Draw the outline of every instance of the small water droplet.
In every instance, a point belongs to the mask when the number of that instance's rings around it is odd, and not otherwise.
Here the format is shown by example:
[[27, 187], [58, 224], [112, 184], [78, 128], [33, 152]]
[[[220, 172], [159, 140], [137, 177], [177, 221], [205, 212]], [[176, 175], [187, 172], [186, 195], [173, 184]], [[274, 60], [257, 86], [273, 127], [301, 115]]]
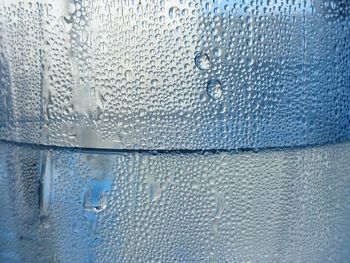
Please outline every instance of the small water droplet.
[[197, 181], [193, 181], [191, 184], [192, 188], [196, 190], [197, 189], [199, 189], [199, 183]]
[[153, 79], [150, 81], [151, 85], [152, 86], [157, 86], [159, 82], [157, 79]]
[[213, 54], [217, 57], [218, 57], [222, 56], [223, 52], [221, 48], [216, 48], [213, 50]]
[[208, 70], [210, 67], [210, 60], [208, 55], [203, 52], [199, 52], [195, 57], [195, 63], [196, 67], [200, 69], [201, 70]]
[[185, 8], [185, 10], [184, 8], [181, 12], [181, 15], [184, 17], [188, 16], [189, 11], [187, 11], [189, 10]]
[[207, 92], [210, 97], [214, 99], [220, 99], [222, 96], [222, 86], [220, 81], [216, 79], [213, 79], [209, 81], [207, 85]]
[[252, 58], [248, 58], [247, 61], [248, 66], [252, 66], [254, 63], [254, 59]]

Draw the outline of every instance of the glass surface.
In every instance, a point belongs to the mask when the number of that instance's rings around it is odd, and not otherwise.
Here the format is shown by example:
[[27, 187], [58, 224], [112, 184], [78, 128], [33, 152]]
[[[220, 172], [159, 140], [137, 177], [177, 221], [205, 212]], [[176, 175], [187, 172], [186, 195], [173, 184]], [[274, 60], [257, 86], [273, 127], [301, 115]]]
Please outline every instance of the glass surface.
[[12, 0], [1, 0], [0, 12], [1, 50], [0, 137], [7, 140], [50, 145], [97, 148], [165, 150], [174, 149], [230, 149], [280, 147], [346, 141], [350, 136], [349, 100], [350, 22], [350, 2], [346, 0], [275, 0], [271, 1], [223, 0], [204, 1], [182, 0], [41, 0], [37, 2]]
[[0, 201], [2, 209], [0, 216], [0, 262], [309, 262], [347, 262], [350, 257], [350, 143], [334, 145], [305, 148], [267, 150], [256, 152], [181, 152], [161, 153], [124, 151], [120, 152], [83, 151], [64, 149], [49, 149], [0, 143]]
[[350, 112], [350, 0], [53, 0], [0, 0], [0, 262], [114, 263], [125, 262], [294, 262], [333, 262], [348, 263], [350, 256]]

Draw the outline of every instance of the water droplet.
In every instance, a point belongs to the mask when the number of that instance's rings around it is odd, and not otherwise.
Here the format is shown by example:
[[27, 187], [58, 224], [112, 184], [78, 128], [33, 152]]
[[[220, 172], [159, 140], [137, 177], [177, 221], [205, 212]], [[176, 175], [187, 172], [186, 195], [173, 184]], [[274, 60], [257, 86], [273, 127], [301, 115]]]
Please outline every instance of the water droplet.
[[177, 16], [179, 15], [180, 11], [178, 7], [174, 6], [172, 7], [170, 7], [169, 12], [169, 16], [172, 20], [173, 19]]
[[213, 79], [209, 81], [207, 85], [207, 92], [210, 97], [214, 99], [220, 99], [222, 96], [222, 86], [220, 81], [215, 79]]
[[188, 16], [189, 11], [187, 11], [189, 10], [185, 8], [185, 10], [184, 8], [181, 12], [181, 15], [184, 17]]
[[203, 52], [199, 52], [195, 57], [195, 63], [196, 67], [200, 69], [201, 70], [208, 70], [210, 67], [210, 60], [208, 55]]
[[254, 63], [254, 59], [252, 58], [248, 58], [247, 61], [248, 66], [252, 66]]
[[195, 189], [199, 189], [199, 183], [197, 181], [193, 181], [191, 184], [192, 188]]
[[213, 54], [217, 57], [218, 57], [222, 56], [223, 52], [221, 48], [216, 48], [213, 50]]
[[131, 70], [126, 70], [125, 72], [125, 76], [128, 81], [132, 80], [133, 76], [133, 74]]
[[232, 58], [231, 54], [226, 54], [225, 59], [229, 62], [231, 62]]
[[151, 85], [152, 86], [157, 86], [159, 82], [157, 79], [153, 79], [150, 81]]

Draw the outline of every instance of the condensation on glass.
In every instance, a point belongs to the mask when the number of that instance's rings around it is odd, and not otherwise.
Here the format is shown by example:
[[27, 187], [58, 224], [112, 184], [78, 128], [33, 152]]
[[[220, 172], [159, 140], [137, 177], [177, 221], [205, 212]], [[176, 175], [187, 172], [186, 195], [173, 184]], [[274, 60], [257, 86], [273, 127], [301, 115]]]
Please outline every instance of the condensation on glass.
[[0, 215], [0, 262], [216, 262], [347, 262], [350, 256], [349, 244], [350, 198], [350, 143], [336, 145], [288, 150], [267, 150], [256, 153], [252, 152], [203, 154], [170, 153], [155, 155], [151, 153], [95, 153], [80, 151], [59, 150], [55, 151], [12, 145], [0, 144], [0, 201], [2, 208]]
[[350, 67], [350, 0], [34, 0], [0, 0], [0, 262], [56, 263], [159, 262], [254, 262], [299, 262], [316, 263], [325, 262], [348, 263], [350, 256], [350, 141]]
[[346, 0], [281, 0], [267, 1], [225, 0], [200, 1], [184, 0], [46, 0], [34, 1], [2, 0], [0, 8], [1, 53], [0, 137], [7, 140], [50, 145], [121, 149], [223, 149], [256, 148], [328, 143], [347, 140], [350, 136], [349, 97], [349, 68], [350, 44], [349, 23], [350, 3]]

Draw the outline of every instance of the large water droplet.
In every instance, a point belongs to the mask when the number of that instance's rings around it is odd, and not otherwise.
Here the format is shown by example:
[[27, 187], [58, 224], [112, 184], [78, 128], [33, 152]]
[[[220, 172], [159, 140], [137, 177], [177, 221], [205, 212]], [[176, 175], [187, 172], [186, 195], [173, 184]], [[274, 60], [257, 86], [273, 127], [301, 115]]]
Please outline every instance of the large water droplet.
[[222, 98], [222, 85], [220, 81], [216, 79], [213, 79], [209, 81], [207, 85], [207, 92], [210, 97], [217, 100]]
[[169, 12], [169, 16], [172, 20], [173, 19], [179, 15], [180, 13], [180, 11], [178, 7], [174, 6], [172, 7], [170, 7]]
[[196, 67], [202, 70], [208, 70], [210, 67], [210, 60], [208, 55], [203, 52], [199, 52], [195, 57], [195, 63]]

